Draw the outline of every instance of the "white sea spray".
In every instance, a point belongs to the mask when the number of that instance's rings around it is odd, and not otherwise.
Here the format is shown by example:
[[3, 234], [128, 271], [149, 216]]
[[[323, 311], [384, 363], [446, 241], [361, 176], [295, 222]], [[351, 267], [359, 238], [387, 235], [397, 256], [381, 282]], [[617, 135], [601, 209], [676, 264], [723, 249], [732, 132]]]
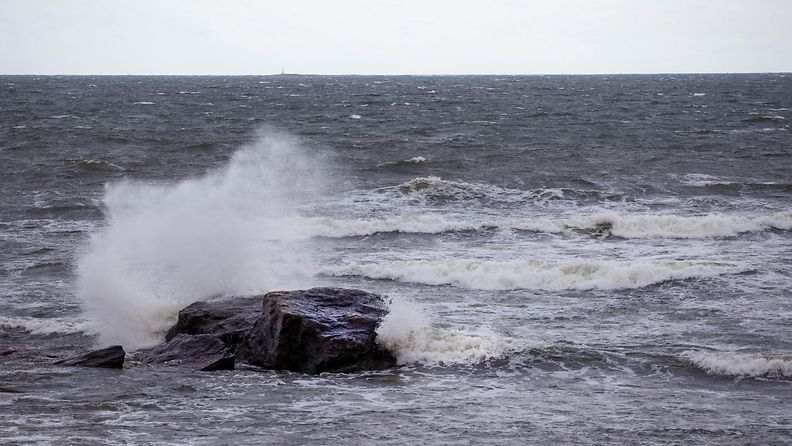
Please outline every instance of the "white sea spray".
[[501, 357], [517, 349], [517, 344], [515, 340], [499, 334], [485, 325], [466, 329], [439, 328], [432, 325], [432, 319], [425, 308], [414, 302], [406, 300], [393, 300], [390, 304], [389, 312], [377, 330], [377, 342], [396, 354], [399, 363], [418, 363], [430, 365], [445, 364], [474, 364], [489, 359]]
[[295, 138], [274, 132], [262, 131], [255, 142], [237, 151], [226, 166], [200, 177], [187, 179], [171, 184], [153, 184], [137, 181], [126, 181], [108, 185], [104, 197], [107, 225], [94, 235], [78, 263], [78, 294], [101, 335], [102, 341], [133, 347], [155, 344], [180, 309], [192, 302], [218, 295], [253, 293], [301, 283], [310, 262], [306, 243], [297, 243], [279, 223], [284, 217], [294, 213], [295, 205], [320, 190], [325, 166], [324, 160], [306, 152]]

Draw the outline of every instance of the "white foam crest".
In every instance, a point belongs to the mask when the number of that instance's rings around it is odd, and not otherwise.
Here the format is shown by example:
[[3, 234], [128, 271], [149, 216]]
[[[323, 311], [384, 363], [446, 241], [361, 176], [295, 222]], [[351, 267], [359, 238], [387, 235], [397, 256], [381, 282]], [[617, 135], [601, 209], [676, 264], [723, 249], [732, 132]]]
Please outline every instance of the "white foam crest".
[[296, 139], [280, 134], [262, 132], [257, 141], [235, 153], [226, 167], [201, 177], [167, 185], [156, 185], [130, 181], [108, 185], [104, 199], [108, 226], [93, 236], [78, 265], [78, 290], [87, 311], [96, 324], [105, 343], [120, 343], [131, 348], [155, 344], [181, 308], [192, 302], [213, 296], [261, 292], [274, 288], [304, 285], [301, 281], [310, 263], [303, 244], [281, 240], [269, 230], [268, 224], [292, 213], [292, 208], [319, 190], [324, 163], [314, 154], [304, 154]]
[[712, 374], [736, 377], [792, 377], [792, 356], [788, 355], [782, 356], [712, 352], [698, 351], [687, 351], [682, 353], [683, 357], [694, 365]]
[[396, 187], [401, 193], [415, 198], [434, 199], [472, 200], [472, 199], [515, 202], [535, 198], [541, 194], [534, 191], [526, 191], [502, 188], [497, 186], [485, 184], [446, 180], [435, 176], [415, 178]]
[[448, 364], [475, 364], [489, 359], [501, 357], [517, 349], [515, 343], [512, 339], [499, 335], [485, 325], [470, 331], [465, 331], [454, 329], [444, 329], [433, 327], [425, 309], [410, 301], [402, 300], [390, 302], [390, 311], [385, 317], [377, 330], [377, 343], [395, 353], [399, 364], [420, 363], [429, 365]]
[[627, 238], [706, 238], [735, 236], [741, 233], [752, 232], [760, 232], [773, 228], [785, 230], [792, 230], [792, 211], [764, 215], [741, 215], [711, 214], [700, 216], [655, 215], [648, 214], [636, 215], [608, 213], [587, 216], [575, 217], [564, 220], [564, 224], [572, 228], [591, 229], [605, 229], [614, 235]]
[[654, 238], [707, 238], [733, 236], [748, 232], [761, 232], [772, 228], [786, 230], [792, 229], [792, 212], [780, 212], [775, 214], [746, 216], [737, 215], [711, 214], [703, 216], [690, 216], [604, 213], [577, 216], [563, 219], [533, 218], [494, 219], [474, 219], [461, 215], [416, 214], [377, 219], [340, 219], [325, 217], [260, 218], [248, 222], [256, 225], [261, 233], [274, 239], [295, 240], [317, 237], [337, 238], [372, 235], [379, 233], [390, 233], [438, 234], [447, 232], [495, 229], [520, 230], [549, 233], [558, 233], [579, 230], [586, 231], [607, 232], [625, 238], [649, 239]]
[[91, 329], [90, 325], [87, 321], [81, 320], [61, 318], [44, 318], [22, 317], [10, 317], [0, 316], [0, 327], [25, 330], [29, 333], [39, 335], [66, 334], [82, 333], [87, 334], [95, 334]]
[[396, 261], [328, 267], [319, 270], [323, 274], [333, 276], [354, 276], [430, 285], [450, 285], [471, 289], [498, 290], [529, 289], [554, 290], [574, 289], [578, 290], [599, 289], [607, 290], [640, 288], [667, 281], [697, 278], [707, 278], [744, 271], [748, 268], [727, 264], [710, 262], [600, 260], [559, 262], [535, 260], [496, 261], [478, 260], [439, 259], [435, 260]]
[[420, 156], [416, 156], [411, 158], [402, 160], [383, 163], [377, 164], [377, 167], [402, 166], [405, 165], [413, 165], [422, 164], [426, 162], [426, 158]]
[[425, 234], [431, 234], [455, 231], [474, 230], [482, 228], [481, 224], [462, 220], [453, 221], [441, 217], [429, 215], [415, 215], [381, 219], [351, 219], [347, 220], [322, 217], [302, 218], [296, 218], [291, 220], [288, 227], [294, 228], [297, 233], [307, 237], [338, 237], [361, 236], [390, 232]]

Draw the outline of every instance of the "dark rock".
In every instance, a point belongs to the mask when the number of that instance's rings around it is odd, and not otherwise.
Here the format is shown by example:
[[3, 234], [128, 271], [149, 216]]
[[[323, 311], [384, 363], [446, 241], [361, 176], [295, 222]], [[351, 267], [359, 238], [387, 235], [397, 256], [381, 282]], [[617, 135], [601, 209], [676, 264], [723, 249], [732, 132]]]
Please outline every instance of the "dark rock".
[[234, 347], [229, 347], [219, 336], [208, 334], [178, 334], [165, 343], [143, 353], [141, 360], [146, 363], [179, 365], [202, 371], [219, 370], [234, 370], [235, 363]]
[[270, 292], [263, 297], [263, 311], [252, 328], [246, 335], [238, 351], [239, 358], [261, 367], [307, 373], [340, 372], [388, 368], [397, 364], [394, 355], [375, 344], [376, 329], [387, 311], [381, 296], [358, 290], [333, 288], [315, 288], [305, 290]]
[[179, 334], [195, 335], [204, 334], [209, 334], [217, 336], [228, 346], [234, 348], [239, 344], [244, 336], [261, 314], [262, 299], [259, 295], [255, 297], [241, 297], [224, 300], [193, 303], [179, 312], [177, 323], [169, 330], [166, 336], [166, 341], [170, 341]]
[[238, 361], [265, 368], [296, 371], [306, 373], [341, 372], [392, 367], [396, 362], [394, 357], [375, 343], [376, 329], [387, 311], [381, 296], [357, 290], [330, 288], [315, 288], [307, 290], [272, 292], [264, 296], [246, 297], [195, 303], [180, 311], [177, 323], [166, 334], [166, 343], [141, 353], [141, 360], [145, 363], [179, 365], [201, 370], [233, 369]]
[[99, 350], [94, 351], [83, 355], [57, 362], [61, 365], [91, 367], [112, 368], [123, 368], [125, 357], [125, 352], [121, 346], [116, 345]]

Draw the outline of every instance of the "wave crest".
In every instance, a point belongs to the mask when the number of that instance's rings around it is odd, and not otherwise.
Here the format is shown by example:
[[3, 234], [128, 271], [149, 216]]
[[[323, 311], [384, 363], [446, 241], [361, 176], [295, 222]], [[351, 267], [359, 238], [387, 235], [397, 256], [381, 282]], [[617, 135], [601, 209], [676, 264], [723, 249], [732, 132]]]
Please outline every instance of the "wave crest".
[[766, 215], [738, 215], [712, 214], [701, 216], [691, 216], [605, 213], [579, 216], [562, 219], [527, 218], [479, 220], [471, 220], [460, 217], [429, 215], [412, 215], [381, 219], [335, 219], [327, 217], [300, 217], [289, 220], [285, 226], [289, 227], [295, 237], [340, 237], [361, 236], [392, 232], [397, 233], [436, 234], [448, 232], [505, 229], [552, 233], [570, 232], [589, 233], [599, 235], [608, 234], [625, 238], [645, 239], [664, 238], [679, 238], [684, 239], [730, 237], [745, 233], [754, 233], [773, 229], [792, 230], [792, 212], [780, 212]]
[[78, 265], [78, 293], [105, 343], [119, 343], [131, 348], [154, 345], [181, 308], [195, 301], [213, 296], [254, 293], [275, 288], [305, 285], [302, 279], [312, 260], [303, 246], [277, 237], [267, 230], [267, 223], [293, 214], [294, 208], [321, 190], [321, 179], [326, 165], [314, 154], [306, 154], [295, 139], [281, 133], [262, 134], [256, 142], [237, 151], [225, 167], [201, 177], [164, 185], [127, 181], [109, 185], [103, 198], [107, 214], [107, 226], [93, 236]]
[[732, 377], [751, 377], [788, 378], [792, 377], [792, 356], [777, 356], [753, 354], [723, 353], [696, 351], [687, 351], [682, 353], [682, 357], [694, 366], [711, 374]]
[[537, 200], [544, 200], [563, 197], [562, 189], [547, 189], [525, 190], [509, 189], [487, 184], [447, 180], [434, 176], [416, 178], [395, 187], [381, 189], [385, 192], [397, 191], [404, 197], [421, 200], [430, 203], [440, 203], [452, 201], [464, 201], [475, 200], [487, 203], [516, 203]]
[[736, 236], [742, 233], [761, 232], [769, 229], [792, 230], [792, 212], [779, 212], [774, 214], [764, 215], [739, 215], [711, 214], [700, 216], [655, 215], [629, 215], [610, 213], [570, 218], [562, 221], [566, 227], [572, 229], [595, 230], [609, 233], [619, 237], [644, 239], [657, 238], [708, 238]]
[[390, 311], [385, 317], [377, 330], [377, 343], [395, 353], [400, 364], [415, 363], [430, 365], [453, 364], [473, 364], [508, 355], [516, 350], [516, 342], [509, 338], [498, 335], [490, 328], [483, 326], [471, 331], [434, 328], [424, 310], [414, 303], [404, 301], [390, 302]]
[[69, 334], [75, 334], [79, 333], [86, 334], [96, 334], [91, 329], [87, 321], [62, 318], [45, 318], [23, 317], [10, 317], [0, 316], [0, 327], [11, 329], [21, 329], [31, 334], [38, 335]]
[[570, 289], [581, 290], [599, 289], [608, 290], [641, 288], [667, 281], [697, 278], [712, 278], [720, 275], [739, 273], [747, 270], [735, 265], [710, 262], [672, 261], [606, 261], [602, 260], [559, 262], [532, 260], [498, 261], [440, 259], [435, 260], [396, 261], [322, 268], [320, 273], [331, 276], [356, 276], [366, 278], [432, 285], [451, 285], [463, 288], [493, 290], [536, 289], [553, 291]]

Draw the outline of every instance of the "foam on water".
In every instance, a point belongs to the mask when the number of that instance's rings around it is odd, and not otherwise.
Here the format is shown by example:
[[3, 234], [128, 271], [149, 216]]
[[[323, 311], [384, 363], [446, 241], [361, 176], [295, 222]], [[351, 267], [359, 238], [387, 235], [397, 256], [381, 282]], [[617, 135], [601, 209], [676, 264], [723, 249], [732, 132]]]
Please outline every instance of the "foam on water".
[[82, 333], [89, 334], [95, 334], [92, 329], [88, 321], [75, 319], [59, 318], [9, 317], [0, 316], [0, 327], [15, 329], [21, 329], [29, 333], [39, 335], [66, 334]]
[[502, 357], [517, 349], [517, 343], [512, 339], [499, 335], [489, 327], [481, 326], [471, 330], [447, 329], [433, 327], [427, 312], [416, 303], [404, 300], [395, 300], [390, 303], [389, 311], [377, 330], [377, 342], [395, 353], [400, 364], [419, 363], [428, 365], [447, 364], [475, 364], [489, 359]]
[[296, 139], [280, 134], [262, 132], [256, 142], [236, 152], [227, 166], [198, 178], [184, 180], [173, 184], [155, 185], [131, 180], [109, 185], [104, 196], [107, 224], [103, 230], [94, 234], [78, 265], [78, 293], [105, 343], [120, 343], [128, 347], [138, 347], [156, 343], [178, 311], [189, 303], [213, 296], [265, 291], [273, 288], [300, 285], [309, 261], [305, 245], [281, 240], [268, 229], [273, 219], [289, 215], [295, 206], [319, 190], [325, 163], [316, 154], [306, 155]]
[[415, 178], [394, 188], [383, 188], [384, 192], [397, 191], [408, 197], [432, 201], [439, 200], [483, 200], [503, 202], [518, 202], [537, 198], [537, 193], [533, 191], [527, 191], [503, 188], [494, 185], [447, 180], [434, 176]]
[[575, 217], [564, 220], [565, 225], [572, 228], [591, 229], [602, 228], [617, 236], [628, 238], [705, 238], [735, 236], [741, 233], [754, 232], [759, 232], [774, 228], [784, 230], [792, 230], [792, 211], [761, 215], [739, 215], [711, 214], [699, 216], [660, 215], [648, 214], [625, 214], [607, 213], [588, 216]]
[[753, 354], [726, 353], [697, 351], [685, 351], [681, 356], [698, 368], [702, 369], [711, 374], [733, 377], [792, 377], [792, 356], [777, 356]]
[[697, 278], [708, 278], [747, 271], [746, 267], [726, 263], [658, 260], [652, 261], [600, 260], [578, 260], [561, 262], [537, 260], [517, 260], [507, 261], [440, 259], [434, 260], [394, 261], [331, 267], [326, 267], [320, 270], [324, 274], [334, 276], [354, 276], [430, 285], [450, 285], [471, 289], [500, 290], [527, 289], [556, 290], [574, 289], [579, 290], [598, 289], [611, 290], [640, 288], [667, 281]]
[[377, 167], [393, 167], [415, 165], [424, 164], [427, 160], [422, 156], [417, 156], [410, 158], [397, 161], [383, 163], [377, 164]]
[[78, 166], [87, 170], [106, 171], [122, 171], [127, 170], [122, 167], [116, 164], [106, 161], [102, 160], [88, 159], [78, 161], [77, 166]]
[[480, 225], [474, 222], [468, 222], [461, 220], [452, 221], [442, 217], [430, 215], [411, 215], [382, 219], [337, 219], [326, 217], [294, 218], [286, 226], [297, 230], [294, 235], [308, 237], [337, 237], [363, 236], [379, 233], [389, 232], [435, 234], [453, 231], [459, 231], [480, 229]]
[[599, 233], [607, 233], [624, 238], [645, 239], [675, 238], [688, 239], [726, 237], [775, 229], [792, 230], [792, 212], [779, 212], [765, 215], [742, 215], [710, 214], [699, 216], [640, 214], [599, 213], [559, 219], [539, 218], [479, 219], [456, 215], [409, 215], [380, 219], [337, 219], [326, 217], [292, 218], [286, 226], [295, 231], [292, 235], [299, 237], [338, 237], [361, 236], [387, 232], [430, 234], [489, 229], [509, 229], [553, 233], [576, 231], [593, 231]]

